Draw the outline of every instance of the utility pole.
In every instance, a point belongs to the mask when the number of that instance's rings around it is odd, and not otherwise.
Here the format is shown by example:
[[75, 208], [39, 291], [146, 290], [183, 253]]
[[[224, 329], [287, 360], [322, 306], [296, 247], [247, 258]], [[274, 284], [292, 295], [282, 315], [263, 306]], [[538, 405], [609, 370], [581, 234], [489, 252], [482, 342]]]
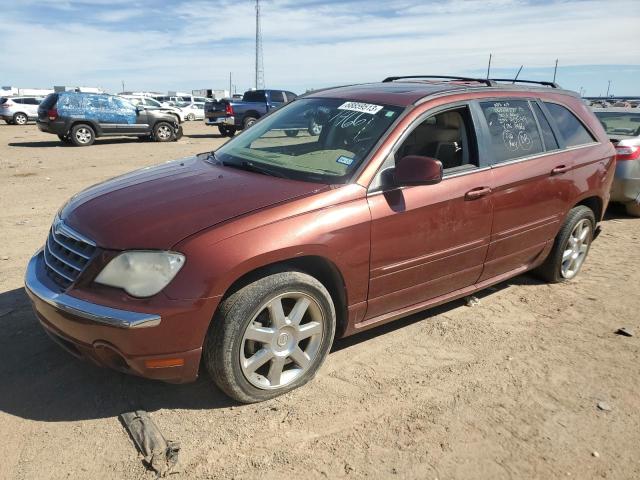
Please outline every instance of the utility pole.
[[489, 79], [490, 77], [490, 71], [492, 58], [492, 54], [490, 53], [488, 64], [487, 75], [487, 77], [485, 78]]
[[606, 96], [608, 98], [610, 93], [611, 81], [612, 80], [608, 80], [608, 84]]
[[558, 63], [558, 59], [556, 59], [555, 64], [554, 70], [553, 81], [555, 84], [556, 79]]
[[232, 72], [230, 72], [229, 75], [229, 94], [231, 97], [232, 93]]
[[260, 0], [256, 0], [256, 36], [255, 43], [256, 41], [255, 50], [255, 88], [258, 89], [263, 85], [264, 81], [263, 60], [262, 43], [260, 9]]
[[122, 81], [122, 92], [126, 91], [125, 90], [125, 83], [123, 79]]

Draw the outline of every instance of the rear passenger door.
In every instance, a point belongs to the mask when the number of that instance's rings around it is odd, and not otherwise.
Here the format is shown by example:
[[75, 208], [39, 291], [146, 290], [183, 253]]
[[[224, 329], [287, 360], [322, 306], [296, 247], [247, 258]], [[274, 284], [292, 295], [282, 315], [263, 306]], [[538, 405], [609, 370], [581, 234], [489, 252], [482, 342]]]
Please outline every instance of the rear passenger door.
[[567, 178], [573, 166], [573, 160], [564, 154], [554, 132], [536, 99], [512, 98], [514, 99], [482, 100], [477, 103], [482, 114], [485, 143], [483, 153], [491, 165], [491, 184], [494, 212], [490, 243], [483, 273], [479, 281], [525, 269], [547, 252], [558, 230], [566, 209], [567, 202], [572, 198], [572, 182]]
[[[491, 174], [490, 168], [479, 162], [473, 114], [467, 103], [460, 103], [431, 110], [417, 117], [387, 160], [371, 186], [368, 201], [372, 217], [369, 294], [366, 318], [369, 319], [441, 297], [474, 284], [481, 274], [488, 247], [492, 220], [492, 206], [489, 185]], [[440, 160], [443, 165], [443, 180], [437, 184], [385, 189], [382, 177], [391, 173], [397, 159], [410, 155], [428, 156]]]

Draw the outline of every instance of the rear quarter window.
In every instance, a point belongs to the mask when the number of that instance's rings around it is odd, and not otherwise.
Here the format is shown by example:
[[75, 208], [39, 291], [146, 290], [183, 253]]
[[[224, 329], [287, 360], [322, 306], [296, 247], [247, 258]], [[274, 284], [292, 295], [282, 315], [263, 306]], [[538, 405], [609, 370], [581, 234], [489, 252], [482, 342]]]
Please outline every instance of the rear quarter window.
[[564, 139], [567, 147], [577, 146], [591, 143], [595, 141], [593, 137], [581, 122], [570, 110], [563, 106], [555, 103], [545, 102], [546, 107], [554, 121], [560, 133]]
[[544, 151], [542, 142], [537, 125], [528, 101], [524, 100], [504, 100], [500, 101], [479, 102], [488, 126], [490, 150], [492, 155], [492, 163], [504, 162], [523, 157], [535, 155]]
[[53, 94], [49, 94], [40, 104], [40, 107], [47, 110], [53, 108], [53, 107], [56, 103], [58, 99], [58, 94], [56, 93], [51, 93]]

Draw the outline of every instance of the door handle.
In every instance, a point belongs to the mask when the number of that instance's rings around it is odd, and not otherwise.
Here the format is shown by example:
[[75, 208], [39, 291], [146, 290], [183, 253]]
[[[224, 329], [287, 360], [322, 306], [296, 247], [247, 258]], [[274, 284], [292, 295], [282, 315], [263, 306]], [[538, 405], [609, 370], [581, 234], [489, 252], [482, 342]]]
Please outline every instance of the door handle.
[[552, 175], [556, 175], [564, 173], [570, 170], [570, 167], [565, 165], [561, 165], [552, 169], [551, 174]]
[[491, 188], [487, 187], [479, 187], [469, 191], [465, 194], [465, 199], [470, 200], [472, 200], [480, 198], [489, 194], [492, 192]]

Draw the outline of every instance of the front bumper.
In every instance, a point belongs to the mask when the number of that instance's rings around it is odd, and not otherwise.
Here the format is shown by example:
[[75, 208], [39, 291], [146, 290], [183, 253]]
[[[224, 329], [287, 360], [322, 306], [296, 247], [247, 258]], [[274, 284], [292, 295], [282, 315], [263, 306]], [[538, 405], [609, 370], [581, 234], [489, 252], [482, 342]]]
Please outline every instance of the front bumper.
[[162, 309], [167, 311], [166, 315], [115, 308], [85, 300], [64, 292], [60, 292], [45, 273], [43, 255], [40, 250], [29, 262], [25, 277], [25, 289], [32, 303], [34, 311], [45, 330], [54, 340], [74, 356], [88, 360], [98, 365], [148, 378], [180, 383], [192, 381], [197, 378], [203, 339], [212, 314], [207, 311], [208, 303], [203, 301], [167, 306], [163, 304]]
[[639, 200], [640, 194], [640, 160], [627, 160], [625, 161], [618, 161], [616, 165], [616, 169], [611, 191], [611, 201], [625, 203]]

